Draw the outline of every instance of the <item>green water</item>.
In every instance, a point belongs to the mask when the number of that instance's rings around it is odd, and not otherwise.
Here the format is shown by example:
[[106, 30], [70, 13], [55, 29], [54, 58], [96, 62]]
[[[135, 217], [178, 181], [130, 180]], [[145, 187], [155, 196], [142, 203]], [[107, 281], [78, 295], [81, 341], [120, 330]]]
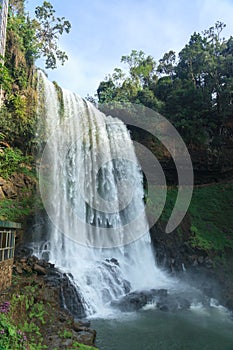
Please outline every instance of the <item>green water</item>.
[[132, 315], [121, 314], [118, 318], [108, 319], [100, 319], [92, 320], [92, 327], [97, 330], [97, 340], [96, 345], [101, 350], [233, 350], [233, 323], [227, 315], [220, 311], [214, 308], [207, 311], [200, 310], [194, 310], [178, 313], [168, 313], [156, 310], [145, 310]]

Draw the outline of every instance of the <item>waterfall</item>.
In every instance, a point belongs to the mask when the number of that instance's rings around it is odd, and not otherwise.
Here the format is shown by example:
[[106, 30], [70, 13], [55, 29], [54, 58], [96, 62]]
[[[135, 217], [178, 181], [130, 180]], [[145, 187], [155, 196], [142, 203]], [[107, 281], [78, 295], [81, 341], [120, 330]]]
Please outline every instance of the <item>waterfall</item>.
[[52, 222], [48, 238], [41, 248], [41, 257], [45, 253], [49, 255], [49, 260], [63, 271], [68, 272], [73, 275], [73, 282], [79, 290], [84, 304], [86, 315], [103, 315], [109, 312], [109, 302], [120, 297], [131, 290], [141, 290], [151, 288], [166, 288], [171, 282], [167, 275], [156, 266], [155, 259], [151, 244], [147, 221], [144, 211], [144, 204], [143, 177], [135, 155], [133, 144], [126, 126], [120, 120], [105, 115], [99, 111], [91, 104], [72, 92], [57, 87], [47, 79], [45, 75], [38, 71], [38, 94], [39, 98], [38, 115], [41, 122], [40, 132], [47, 141], [40, 166], [40, 188], [43, 201], [47, 212]]

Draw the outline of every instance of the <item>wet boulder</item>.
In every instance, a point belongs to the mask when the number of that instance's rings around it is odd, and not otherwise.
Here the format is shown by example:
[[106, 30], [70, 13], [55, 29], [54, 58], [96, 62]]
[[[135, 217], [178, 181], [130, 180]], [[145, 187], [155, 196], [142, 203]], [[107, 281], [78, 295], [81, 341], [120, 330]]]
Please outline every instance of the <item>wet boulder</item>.
[[111, 305], [116, 308], [118, 308], [122, 311], [126, 312], [130, 312], [138, 310], [145, 306], [147, 302], [147, 296], [142, 292], [133, 292], [124, 296], [118, 300], [115, 300], [111, 302]]
[[126, 312], [130, 312], [138, 310], [142, 308], [148, 303], [150, 303], [159, 298], [166, 297], [167, 295], [167, 290], [165, 289], [160, 289], [158, 290], [154, 289], [150, 289], [152, 290], [144, 291], [137, 291], [129, 293], [117, 300], [112, 301], [111, 304], [113, 307], [118, 308], [122, 311]]
[[173, 294], [173, 295], [168, 294], [166, 295], [160, 296], [158, 302], [157, 300], [156, 306], [162, 311], [167, 311], [172, 312], [180, 310], [186, 310], [190, 308], [191, 304], [191, 302], [187, 299], [181, 296]]

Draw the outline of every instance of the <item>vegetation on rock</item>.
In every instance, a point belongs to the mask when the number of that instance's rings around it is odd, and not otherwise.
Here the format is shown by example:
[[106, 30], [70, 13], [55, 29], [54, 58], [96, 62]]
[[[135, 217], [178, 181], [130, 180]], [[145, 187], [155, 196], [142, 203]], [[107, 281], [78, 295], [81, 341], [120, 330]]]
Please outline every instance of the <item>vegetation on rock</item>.
[[[0, 195], [0, 217], [3, 219], [13, 220], [18, 220], [31, 213], [34, 207], [31, 203], [34, 201], [33, 192], [28, 188], [27, 184], [34, 181], [34, 191], [36, 186], [35, 156], [37, 152], [38, 142], [36, 137], [37, 119], [37, 103], [36, 80], [35, 62], [37, 58], [43, 56], [45, 59], [46, 68], [56, 69], [57, 62], [64, 63], [67, 58], [67, 54], [59, 49], [58, 42], [59, 37], [64, 33], [69, 33], [71, 26], [70, 22], [63, 17], [56, 17], [55, 11], [52, 5], [46, 1], [35, 9], [35, 18], [30, 18], [28, 13], [25, 12], [25, 0], [10, 0], [8, 17], [5, 56], [0, 64], [0, 84], [3, 91], [3, 100], [0, 109], [0, 172], [1, 176]], [[16, 174], [28, 176], [18, 185], [17, 180], [14, 176]], [[19, 187], [23, 196], [20, 196], [16, 188]]]
[[[65, 313], [61, 313], [59, 302], [59, 296], [55, 294], [48, 295], [51, 291], [44, 281], [44, 277], [33, 272], [31, 267], [24, 262], [20, 262], [24, 268], [24, 271], [19, 263], [15, 266], [12, 287], [0, 297], [0, 349], [5, 350], [38, 350], [47, 349], [51, 350], [66, 349], [94, 350], [94, 347], [82, 344], [76, 341], [75, 334], [73, 330], [73, 321], [72, 317]], [[52, 340], [53, 333], [56, 334], [56, 339], [59, 344], [59, 347], [53, 347]], [[52, 330], [55, 326], [55, 332]], [[63, 319], [60, 322], [59, 318]]]
[[54, 8], [49, 2], [45, 1], [42, 6], [37, 6], [35, 10], [35, 18], [31, 19], [24, 9], [25, 0], [16, 1], [10, 0], [7, 30], [6, 51], [4, 62], [0, 64], [0, 84], [4, 92], [4, 103], [0, 110], [0, 127], [1, 131], [5, 136], [7, 141], [10, 145], [19, 147], [25, 153], [34, 150], [35, 146], [36, 110], [36, 104], [37, 96], [35, 86], [36, 81], [35, 76], [35, 60], [39, 57], [44, 57], [46, 68], [54, 69], [59, 61], [63, 64], [68, 58], [65, 52], [60, 50], [58, 44], [59, 37], [64, 33], [69, 33], [71, 26], [70, 22], [63, 17], [56, 17]]

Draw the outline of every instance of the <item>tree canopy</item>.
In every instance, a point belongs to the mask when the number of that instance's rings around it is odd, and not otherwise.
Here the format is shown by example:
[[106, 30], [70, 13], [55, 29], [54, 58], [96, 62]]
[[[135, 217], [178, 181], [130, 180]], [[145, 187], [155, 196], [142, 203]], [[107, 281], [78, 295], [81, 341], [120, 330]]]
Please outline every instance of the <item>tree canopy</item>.
[[233, 80], [233, 37], [226, 39], [221, 36], [226, 25], [220, 21], [213, 26], [201, 33], [194, 32], [191, 36], [189, 41], [177, 56], [173, 49], [163, 55], [157, 64], [152, 56], [148, 56], [142, 51], [132, 50], [131, 55], [122, 56], [121, 61], [127, 69], [115, 68], [113, 73], [101, 81], [97, 90], [98, 104], [116, 101], [128, 101], [134, 103], [140, 103], [161, 113], [173, 123], [184, 138], [187, 143], [198, 144], [205, 144], [217, 141], [222, 125], [232, 118]]

